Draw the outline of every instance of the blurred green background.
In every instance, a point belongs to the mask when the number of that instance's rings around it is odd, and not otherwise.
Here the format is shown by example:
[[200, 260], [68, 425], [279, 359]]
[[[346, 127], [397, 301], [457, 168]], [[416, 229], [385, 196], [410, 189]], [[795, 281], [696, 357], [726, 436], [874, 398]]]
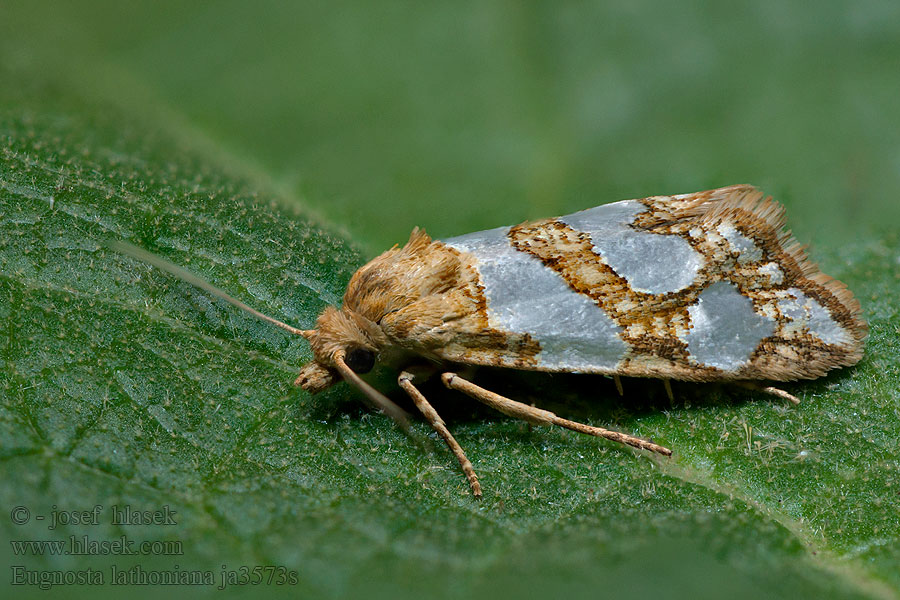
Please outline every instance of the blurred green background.
[[[298, 586], [231, 588], [230, 595], [264, 594], [485, 597], [536, 593], [601, 596], [616, 593], [692, 598], [781, 596], [895, 598], [900, 596], [898, 488], [898, 313], [900, 186], [900, 4], [895, 2], [609, 3], [417, 2], [36, 2], [0, 6], [0, 290], [5, 372], [0, 437], [2, 515], [20, 503], [41, 510], [130, 502], [148, 509], [171, 503], [183, 517], [175, 537], [187, 543], [182, 569], [279, 563], [299, 572]], [[343, 386], [313, 400], [287, 385], [309, 349], [154, 272], [103, 251], [103, 239], [123, 236], [185, 265], [274, 315], [307, 327], [324, 304], [336, 302], [352, 270], [420, 225], [438, 237], [560, 214], [624, 198], [695, 191], [735, 183], [754, 183], [786, 204], [790, 226], [828, 272], [846, 281], [862, 300], [873, 333], [861, 366], [789, 389], [805, 400], [798, 410], [730, 389], [678, 386], [674, 405], [652, 383], [632, 382], [621, 401], [607, 380], [495, 376], [500, 390], [582, 420], [625, 428], [675, 447], [675, 460], [662, 462], [568, 433], [528, 429], [429, 388], [488, 489], [484, 502], [473, 503], [447, 452], [417, 423], [418, 444], [359, 408]], [[106, 568], [119, 558], [7, 556], [4, 563], [38, 569]], [[3, 517], [5, 539], [57, 539], [39, 526], [15, 526]], [[113, 537], [124, 531], [113, 527], [56, 532]], [[97, 594], [95, 587], [59, 586], [60, 597]], [[171, 587], [171, 594], [224, 594], [205, 587]], [[140, 563], [171, 570], [172, 559], [156, 557]], [[153, 597], [161, 588], [134, 588], [128, 593]], [[152, 527], [129, 535], [160, 538]]]
[[373, 251], [403, 240], [414, 224], [442, 236], [560, 213], [618, 199], [691, 191], [741, 182], [756, 184], [788, 203], [792, 225], [804, 237], [847, 238], [872, 221], [896, 222], [900, 212], [894, 193], [900, 186], [896, 97], [900, 8], [896, 2], [758, 2], [744, 3], [586, 2], [538, 3], [500, 2], [417, 3], [413, 2], [163, 2], [28, 2], [6, 15], [5, 56], [25, 69], [60, 68], [86, 88], [103, 87], [99, 93], [163, 104], [237, 158], [261, 169], [283, 189], [321, 211]]

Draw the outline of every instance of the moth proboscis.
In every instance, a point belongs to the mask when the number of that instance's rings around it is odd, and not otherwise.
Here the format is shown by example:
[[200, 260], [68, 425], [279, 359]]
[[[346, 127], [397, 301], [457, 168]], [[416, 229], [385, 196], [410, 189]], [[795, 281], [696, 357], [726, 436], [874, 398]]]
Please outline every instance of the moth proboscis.
[[477, 386], [455, 372], [461, 364], [552, 372], [612, 375], [621, 395], [621, 376], [663, 379], [671, 396], [670, 381], [731, 382], [799, 403], [790, 393], [762, 382], [814, 379], [834, 368], [852, 366], [861, 359], [867, 330], [859, 304], [844, 284], [822, 273], [784, 227], [784, 207], [745, 184], [701, 192], [621, 201], [564, 216], [435, 241], [417, 227], [403, 248], [396, 246], [370, 261], [350, 277], [341, 308], [327, 307], [317, 319], [315, 329], [300, 330], [257, 311], [176, 265], [125, 242], [113, 242], [110, 247], [156, 266], [310, 342], [314, 359], [302, 367], [294, 383], [315, 394], [342, 379], [360, 390], [369, 401], [405, 427], [407, 412], [360, 378], [378, 362], [400, 369], [398, 383], [458, 459], [474, 496], [482, 496], [474, 468], [438, 413], [416, 387], [416, 382], [439, 371], [443, 383], [507, 415], [542, 425], [556, 425], [665, 455], [671, 450], [637, 437], [568, 420]]

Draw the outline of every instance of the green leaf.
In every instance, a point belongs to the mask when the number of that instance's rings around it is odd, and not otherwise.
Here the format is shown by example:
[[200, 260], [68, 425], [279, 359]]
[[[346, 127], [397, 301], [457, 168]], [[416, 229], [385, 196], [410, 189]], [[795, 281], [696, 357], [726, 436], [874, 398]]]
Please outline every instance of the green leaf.
[[[821, 23], [799, 28], [803, 11], [786, 8], [787, 33], [770, 33], [759, 14], [750, 14], [751, 32], [773, 36], [774, 51], [748, 34], [763, 57], [731, 74], [745, 41], [730, 41], [734, 28], [675, 39], [666, 16], [547, 14], [491, 9], [386, 8], [383, 29], [367, 10], [346, 19], [308, 8], [260, 17], [265, 25], [232, 60], [224, 60], [251, 8], [184, 8], [177, 15], [194, 26], [171, 30], [173, 6], [145, 8], [126, 25], [113, 5], [99, 3], [88, 8], [18, 9], [3, 26], [0, 99], [0, 453], [4, 578], [10, 594], [43, 593], [35, 586], [12, 586], [18, 564], [32, 577], [93, 569], [105, 576], [210, 571], [215, 586], [128, 586], [128, 594], [214, 595], [223, 569], [277, 565], [296, 575], [297, 584], [230, 586], [230, 593], [378, 597], [600, 594], [682, 597], [897, 597], [900, 592], [898, 362], [900, 240], [886, 225], [897, 213], [898, 180], [888, 173], [896, 136], [865, 110], [831, 123], [841, 142], [859, 131], [857, 166], [874, 174], [854, 188], [856, 205], [843, 201], [849, 175], [831, 167], [848, 157], [826, 152], [822, 123], [856, 102], [851, 83], [878, 102], [893, 61], [857, 66], [881, 51], [892, 26], [860, 8], [849, 30], [839, 9], [824, 10]], [[289, 384], [310, 352], [306, 342], [254, 319], [161, 272], [106, 249], [108, 239], [126, 239], [184, 266], [249, 304], [294, 325], [308, 328], [324, 305], [338, 303], [349, 275], [370, 255], [419, 224], [450, 234], [633, 196], [751, 179], [796, 181], [798, 192], [783, 194], [794, 227], [818, 242], [813, 256], [860, 297], [873, 333], [860, 366], [787, 388], [804, 401], [796, 408], [735, 388], [676, 384], [673, 404], [657, 383], [627, 380], [624, 400], [606, 378], [483, 372], [483, 385], [578, 420], [620, 428], [673, 447], [676, 456], [665, 461], [571, 432], [528, 427], [488, 412], [434, 384], [423, 387], [475, 464], [486, 498], [474, 502], [452, 457], [423, 422], [407, 437], [383, 416], [368, 413], [344, 385], [312, 398]], [[69, 539], [173, 543], [167, 555], [39, 555], [19, 542]], [[322, 65], [285, 84], [281, 99], [264, 89], [286, 71], [285, 55], [306, 55], [320, 48]], [[834, 81], [814, 71], [806, 83], [791, 80], [814, 56], [834, 61], [841, 93], [811, 104]], [[112, 506], [173, 514], [174, 524], [114, 524]], [[786, 109], [765, 111], [768, 136], [752, 136], [754, 107], [783, 84]], [[119, 594], [126, 588], [82, 585], [55, 585], [62, 597]], [[676, 22], [704, 33], [719, 16], [687, 10]], [[595, 91], [618, 118], [583, 129], [596, 115], [587, 101]], [[678, 97], [688, 81], [724, 91], [722, 98]], [[50, 530], [55, 509], [70, 520], [102, 505], [97, 523], [66, 523]], [[716, 61], [716, 47], [729, 59], [707, 68], [724, 79], [718, 88], [700, 74], [704, 61]], [[740, 79], [765, 67], [775, 73], [751, 93]], [[799, 141], [780, 131], [796, 117], [812, 136]], [[821, 155], [825, 169], [802, 168], [787, 158]], [[598, 61], [597, 72], [580, 66], [621, 46], [632, 54]], [[475, 101], [445, 90], [457, 78], [472, 87]], [[706, 127], [736, 110], [743, 128]], [[671, 70], [642, 71], [665, 52]], [[862, 44], [824, 45], [825, 33]], [[617, 35], [618, 28], [636, 21], [648, 29]], [[670, 115], [650, 97], [674, 97]], [[791, 39], [814, 49], [791, 57]], [[630, 131], [637, 141], [615, 135], [615, 126]], [[349, 227], [362, 251], [334, 223]], [[58, 58], [56, 42], [76, 50]], [[622, 142], [601, 151], [597, 139]], [[270, 37], [278, 52], [260, 50]], [[606, 38], [590, 29], [600, 19]], [[200, 55], [216, 68], [197, 68]]]

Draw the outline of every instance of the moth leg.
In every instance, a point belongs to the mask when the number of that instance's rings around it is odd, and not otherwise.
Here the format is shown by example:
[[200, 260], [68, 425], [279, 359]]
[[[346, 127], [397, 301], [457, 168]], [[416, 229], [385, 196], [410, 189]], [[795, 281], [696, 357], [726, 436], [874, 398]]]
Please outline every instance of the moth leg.
[[670, 379], [663, 379], [663, 383], [669, 400], [670, 402], [674, 402], [674, 396]]
[[473, 398], [511, 417], [518, 418], [537, 425], [556, 425], [582, 433], [608, 439], [613, 441], [665, 455], [670, 456], [671, 450], [648, 441], [629, 435], [564, 419], [552, 412], [527, 405], [510, 399], [480, 387], [462, 378], [455, 373], [447, 372], [441, 376], [443, 382], [448, 388], [460, 391]]
[[735, 382], [740, 386], [755, 391], [760, 392], [789, 401], [795, 405], [800, 405], [800, 400], [795, 396], [782, 389], [771, 386], [766, 386], [753, 382]]
[[621, 379], [618, 375], [614, 374], [613, 377], [614, 382], [619, 396], [624, 396], [624, 391]]
[[415, 378], [414, 374], [404, 370], [398, 377], [398, 383], [412, 399], [416, 406], [436, 432], [441, 436], [451, 451], [456, 457], [468, 481], [474, 497], [481, 498], [482, 492], [477, 476], [471, 463], [458, 443], [449, 431], [445, 423], [433, 407], [421, 393], [412, 383]]

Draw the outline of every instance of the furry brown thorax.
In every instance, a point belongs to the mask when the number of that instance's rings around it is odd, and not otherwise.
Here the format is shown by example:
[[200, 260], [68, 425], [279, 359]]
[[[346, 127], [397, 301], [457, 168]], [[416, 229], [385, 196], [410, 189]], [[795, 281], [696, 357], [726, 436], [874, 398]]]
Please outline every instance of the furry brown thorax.
[[[315, 330], [308, 338], [315, 358], [301, 368], [297, 384], [310, 393], [322, 391], [340, 380], [334, 361], [335, 353], [342, 351], [349, 357], [361, 351], [371, 353], [378, 362], [394, 363], [410, 354], [395, 343], [398, 337], [403, 338], [410, 328], [407, 312], [423, 323], [443, 322], [453, 311], [451, 306], [435, 309], [435, 298], [444, 298], [451, 289], [469, 286], [475, 273], [464, 273], [458, 252], [433, 241], [424, 231], [415, 228], [405, 246], [391, 248], [362, 267], [352, 276], [344, 295], [342, 308], [328, 307], [318, 317]], [[420, 348], [422, 357], [430, 358], [426, 348]]]

